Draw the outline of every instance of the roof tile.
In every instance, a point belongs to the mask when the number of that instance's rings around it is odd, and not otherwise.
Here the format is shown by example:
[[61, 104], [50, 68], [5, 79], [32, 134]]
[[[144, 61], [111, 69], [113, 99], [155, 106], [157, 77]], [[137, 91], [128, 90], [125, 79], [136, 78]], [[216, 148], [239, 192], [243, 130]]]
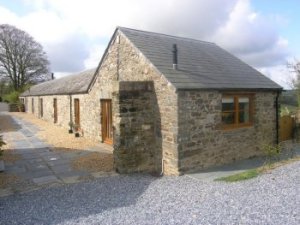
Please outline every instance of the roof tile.
[[[280, 86], [259, 72], [239, 59], [213, 43], [190, 39], [137, 30], [121, 27], [119, 29], [145, 56], [177, 89], [252, 89], [282, 89]], [[178, 69], [174, 71], [172, 61], [172, 52], [173, 44], [177, 44], [178, 56]]]

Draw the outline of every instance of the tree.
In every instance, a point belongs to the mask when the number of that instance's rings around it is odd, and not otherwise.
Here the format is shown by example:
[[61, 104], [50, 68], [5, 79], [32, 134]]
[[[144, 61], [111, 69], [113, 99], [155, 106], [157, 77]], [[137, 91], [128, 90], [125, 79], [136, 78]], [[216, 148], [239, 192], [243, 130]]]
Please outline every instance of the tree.
[[6, 78], [12, 84], [14, 91], [19, 91], [23, 89], [26, 84], [35, 83], [41, 82], [49, 79], [49, 62], [41, 44], [37, 43], [29, 34], [13, 26], [6, 24], [2, 24], [4, 25], [0, 25], [0, 78]]
[[292, 71], [291, 72], [295, 74], [295, 76], [292, 80], [292, 85], [294, 89], [295, 89], [297, 94], [298, 106], [300, 106], [300, 61], [299, 61], [295, 59], [293, 62], [289, 62], [288, 64], [288, 68]]

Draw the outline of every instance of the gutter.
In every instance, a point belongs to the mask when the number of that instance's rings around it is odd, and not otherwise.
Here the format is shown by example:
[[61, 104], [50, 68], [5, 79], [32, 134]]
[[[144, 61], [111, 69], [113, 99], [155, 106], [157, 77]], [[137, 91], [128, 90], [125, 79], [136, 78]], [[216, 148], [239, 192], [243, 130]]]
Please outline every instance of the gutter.
[[49, 96], [64, 95], [70, 95], [68, 96], [72, 95], [87, 94], [88, 94], [88, 93], [87, 89], [86, 91], [77, 92], [73, 92], [61, 93], [60, 92], [56, 93], [43, 94], [39, 93], [38, 94], [34, 94], [22, 95], [21, 93], [20, 97], [25, 97], [40, 96]]

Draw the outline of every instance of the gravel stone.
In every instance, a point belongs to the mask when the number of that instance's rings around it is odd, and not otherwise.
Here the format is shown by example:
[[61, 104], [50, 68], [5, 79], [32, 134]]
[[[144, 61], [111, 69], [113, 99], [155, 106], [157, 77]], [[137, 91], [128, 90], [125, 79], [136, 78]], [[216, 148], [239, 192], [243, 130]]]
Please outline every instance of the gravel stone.
[[235, 183], [227, 183], [210, 181], [204, 182], [188, 176], [174, 177], [161, 177], [161, 178], [138, 174], [132, 175], [123, 175], [101, 178], [97, 180], [42, 189], [35, 191], [0, 198], [0, 212], [1, 224], [114, 224], [237, 224], [273, 224], [296, 225], [300, 224], [300, 161], [275, 169], [271, 173], [265, 174], [251, 180]]

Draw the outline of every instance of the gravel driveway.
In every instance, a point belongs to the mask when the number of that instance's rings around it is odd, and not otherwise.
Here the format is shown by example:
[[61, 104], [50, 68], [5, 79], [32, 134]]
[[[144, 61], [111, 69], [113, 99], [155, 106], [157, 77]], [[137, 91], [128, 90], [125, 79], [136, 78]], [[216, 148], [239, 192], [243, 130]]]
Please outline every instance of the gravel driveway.
[[23, 194], [0, 198], [0, 224], [137, 224], [256, 224], [282, 224], [286, 225], [293, 224], [300, 225], [300, 161], [295, 163], [279, 168], [270, 173], [249, 181], [229, 184], [218, 182], [204, 182], [187, 176], [158, 178], [145, 175], [133, 175], [102, 178], [94, 181], [44, 189]]

